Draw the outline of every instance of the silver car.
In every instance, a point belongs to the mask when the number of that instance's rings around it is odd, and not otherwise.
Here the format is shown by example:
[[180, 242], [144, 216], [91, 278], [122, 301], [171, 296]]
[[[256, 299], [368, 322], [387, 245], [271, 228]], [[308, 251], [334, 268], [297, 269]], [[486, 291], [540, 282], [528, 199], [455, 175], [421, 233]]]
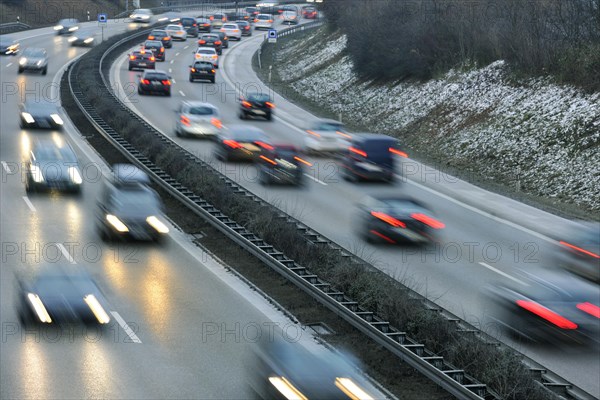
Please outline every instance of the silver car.
[[286, 10], [281, 15], [282, 23], [285, 24], [298, 24], [299, 22], [299, 17], [296, 11]]
[[166, 27], [165, 30], [168, 34], [173, 40], [177, 39], [182, 41], [186, 41], [187, 39], [187, 33], [185, 27], [181, 26], [182, 25], [171, 24]]
[[221, 32], [225, 33], [225, 35], [232, 39], [234, 38], [239, 41], [242, 37], [242, 32], [239, 26], [235, 23], [225, 23], [220, 30]]
[[269, 14], [257, 14], [255, 21], [254, 19], [254, 24], [255, 30], [264, 29], [272, 29], [273, 27], [273, 16]]
[[186, 136], [213, 137], [219, 134], [222, 128], [222, 124], [219, 111], [216, 107], [208, 103], [196, 101], [183, 101], [177, 112], [178, 118], [176, 123], [175, 132], [177, 137]]
[[310, 153], [339, 152], [347, 150], [351, 137], [341, 122], [329, 119], [323, 119], [316, 121], [306, 130], [307, 134], [304, 142], [306, 151]]
[[56, 31], [57, 35], [70, 34], [71, 34], [79, 29], [79, 21], [76, 19], [71, 18], [67, 19], [61, 19], [55, 27], [54, 25], [54, 30]]
[[48, 66], [48, 56], [46, 50], [42, 48], [26, 48], [22, 53], [21, 57], [19, 61], [18, 73], [21, 73], [26, 70], [41, 71], [42, 75], [46, 75]]
[[136, 22], [147, 23], [151, 22], [153, 15], [152, 11], [148, 9], [137, 9], [130, 15], [130, 19], [132, 22]]

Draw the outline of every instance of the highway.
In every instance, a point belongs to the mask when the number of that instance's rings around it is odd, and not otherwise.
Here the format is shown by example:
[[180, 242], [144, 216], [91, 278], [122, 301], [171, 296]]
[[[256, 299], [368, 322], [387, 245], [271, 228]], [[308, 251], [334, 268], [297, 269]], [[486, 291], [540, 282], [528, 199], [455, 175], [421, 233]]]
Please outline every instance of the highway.
[[[283, 209], [324, 235], [374, 263], [380, 269], [403, 281], [448, 310], [485, 329], [547, 367], [596, 396], [600, 396], [600, 354], [598, 349], [564, 347], [522, 346], [500, 332], [487, 319], [488, 311], [495, 306], [482, 290], [488, 283], [508, 281], [519, 282], [520, 271], [526, 271], [552, 264], [556, 244], [542, 233], [547, 216], [541, 213], [528, 215], [533, 220], [539, 218], [539, 231], [491, 215], [485, 211], [485, 196], [481, 195], [481, 206], [467, 205], [436, 189], [436, 184], [424, 185], [411, 181], [393, 186], [378, 184], [352, 184], [341, 179], [335, 159], [313, 158], [314, 167], [306, 173], [311, 176], [305, 189], [264, 187], [259, 184], [255, 167], [247, 164], [221, 163], [213, 157], [213, 143], [209, 141], [174, 137], [176, 107], [184, 100], [207, 101], [219, 107], [226, 127], [242, 123], [237, 117], [239, 94], [258, 89], [268, 91], [253, 72], [250, 62], [262, 39], [262, 33], [238, 42], [232, 42], [221, 58], [216, 84], [188, 82], [188, 68], [196, 45], [193, 39], [183, 42], [175, 42], [172, 49], [168, 49], [166, 62], [157, 64], [157, 68], [169, 72], [174, 80], [172, 97], [152, 96], [138, 96], [131, 88], [137, 81], [139, 72], [127, 70], [126, 54], [113, 65], [111, 76], [112, 85], [120, 88], [122, 96], [128, 105], [166, 135], [207, 161], [249, 190]], [[424, 201], [447, 226], [441, 236], [441, 245], [426, 250], [368, 245], [356, 233], [355, 205], [365, 194], [400, 192]], [[316, 117], [276, 95], [275, 100], [276, 108], [274, 122], [248, 121], [243, 122], [264, 130], [273, 141], [300, 144], [307, 124]], [[480, 195], [478, 189], [473, 189], [473, 198]], [[511, 206], [506, 198], [506, 209]]]
[[[17, 106], [25, 97], [57, 101], [59, 75], [63, 66], [88, 50], [70, 47], [66, 36], [56, 36], [51, 27], [14, 34], [23, 47], [43, 47], [48, 51], [50, 59], [47, 76], [34, 73], [17, 74], [18, 57], [2, 57], [0, 69], [2, 84], [0, 159], [2, 163], [2, 183], [0, 189], [0, 233], [2, 245], [2, 260], [0, 270], [0, 316], [2, 327], [0, 378], [0, 398], [38, 399], [47, 398], [198, 399], [251, 398], [243, 362], [250, 354], [257, 334], [277, 333], [293, 324], [259, 295], [226, 271], [223, 266], [192, 244], [191, 240], [170, 224], [170, 236], [163, 246], [107, 244], [99, 240], [94, 224], [96, 200], [99, 196], [100, 180], [90, 176], [85, 180], [81, 197], [51, 193], [27, 196], [21, 173], [21, 163], [28, 152], [28, 140], [44, 137], [66, 137], [75, 149], [81, 164], [105, 176], [110, 170], [66, 118], [64, 133], [19, 129]], [[88, 271], [99, 283], [110, 302], [111, 324], [102, 331], [75, 326], [60, 328], [21, 328], [16, 313], [16, 275], [30, 276], [46, 264]], [[124, 21], [110, 21], [104, 33], [106, 37], [137, 27]], [[296, 345], [314, 349], [314, 341], [304, 330]], [[102, 32], [95, 22], [83, 25], [96, 26], [98, 39]], [[372, 388], [367, 388], [379, 397], [383, 396]]]

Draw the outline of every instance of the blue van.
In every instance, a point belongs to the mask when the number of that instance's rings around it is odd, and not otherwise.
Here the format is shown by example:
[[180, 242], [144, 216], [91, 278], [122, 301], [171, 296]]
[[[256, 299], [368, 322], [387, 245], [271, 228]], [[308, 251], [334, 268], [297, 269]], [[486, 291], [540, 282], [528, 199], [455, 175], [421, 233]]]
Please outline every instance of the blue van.
[[406, 157], [406, 154], [399, 149], [398, 140], [386, 135], [380, 134], [360, 133], [362, 134], [352, 134], [352, 140], [351, 140], [342, 164], [344, 179], [351, 181], [365, 180], [368, 181], [380, 181], [395, 182], [395, 161], [396, 155]]

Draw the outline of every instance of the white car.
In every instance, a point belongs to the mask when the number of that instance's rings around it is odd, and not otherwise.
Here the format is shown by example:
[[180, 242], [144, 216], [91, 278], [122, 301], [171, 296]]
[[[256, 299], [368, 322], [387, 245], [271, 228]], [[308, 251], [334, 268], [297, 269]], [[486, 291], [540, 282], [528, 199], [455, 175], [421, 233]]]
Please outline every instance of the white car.
[[153, 14], [151, 10], [147, 9], [138, 9], [133, 12], [130, 16], [130, 20], [133, 22], [142, 22], [147, 23], [151, 22]]
[[320, 153], [339, 152], [347, 150], [351, 139], [351, 135], [346, 130], [343, 124], [338, 121], [327, 119], [322, 119], [314, 122], [306, 132], [307, 134], [304, 141], [305, 149], [307, 153]]
[[282, 23], [285, 24], [298, 24], [299, 22], [299, 18], [298, 14], [294, 11], [289, 11], [289, 10], [283, 12], [280, 17], [282, 19]]
[[269, 14], [258, 14], [254, 20], [254, 24], [255, 30], [262, 29], [272, 29], [273, 27], [273, 16]]
[[182, 41], [186, 41], [187, 39], [187, 34], [186, 30], [182, 25], [178, 25], [172, 24], [173, 25], [169, 25], [164, 29], [173, 40], [178, 39]]
[[219, 110], [211, 104], [197, 101], [183, 101], [177, 111], [178, 116], [175, 129], [176, 136], [214, 137], [219, 134], [222, 128], [222, 124]]
[[199, 47], [194, 53], [194, 57], [195, 61], [203, 61], [212, 63], [216, 67], [214, 68], [219, 68], [218, 58], [218, 54], [214, 48], [204, 47]]
[[242, 36], [242, 32], [240, 28], [237, 24], [233, 23], [225, 23], [220, 30], [222, 32], [227, 36], [230, 38], [234, 38], [239, 41], [241, 40]]

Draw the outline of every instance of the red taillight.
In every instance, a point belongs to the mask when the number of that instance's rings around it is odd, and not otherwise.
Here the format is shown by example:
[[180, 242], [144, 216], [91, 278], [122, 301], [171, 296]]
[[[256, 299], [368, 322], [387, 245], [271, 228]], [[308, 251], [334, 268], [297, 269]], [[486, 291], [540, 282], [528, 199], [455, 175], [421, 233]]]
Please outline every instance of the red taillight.
[[212, 118], [211, 120], [211, 124], [219, 129], [223, 128], [222, 127], [222, 123], [219, 119], [215, 118]]
[[191, 26], [196, 27], [198, 25], [195, 23]]
[[215, 45], [221, 45], [222, 44], [221, 41], [215, 41], [215, 43], [214, 41]]
[[155, 61], [155, 57], [153, 55], [151, 58], [150, 56], [150, 61]]
[[165, 50], [164, 47], [161, 47], [160, 51], [162, 54]]
[[583, 311], [599, 319], [600, 319], [600, 307], [588, 302], [584, 303], [581, 303], [576, 306], [579, 310]]
[[308, 166], [312, 166], [312, 163], [309, 162], [305, 160], [300, 158], [300, 157], [295, 156], [294, 158], [295, 160], [300, 162]]
[[276, 107], [275, 106], [273, 103], [269, 102], [265, 102], [265, 104], [267, 107], [272, 109]]
[[247, 108], [248, 108], [252, 107], [251, 103], [250, 103], [247, 101], [242, 101], [241, 105], [242, 103], [242, 107], [243, 106]]
[[260, 158], [272, 164], [272, 165], [276, 165], [278, 164], [274, 161], [262, 155], [261, 154]]
[[142, 78], [141, 83], [145, 85], [149, 85], [150, 83], [150, 81], [146, 79], [143, 79]]
[[356, 154], [361, 156], [363, 157], [367, 157], [367, 153], [359, 149], [353, 147], [349, 147], [349, 151]]
[[224, 140], [223, 143], [228, 146], [235, 149], [240, 148], [242, 148], [242, 145], [237, 142], [233, 140], [227, 139], [228, 140]]
[[150, 35], [149, 37], [148, 35], [148, 40], [153, 40], [156, 38], [154, 36]]
[[389, 150], [392, 153], [400, 156], [405, 158], [409, 158], [408, 157], [407, 153], [401, 151], [397, 149], [390, 147]]
[[181, 116], [181, 123], [187, 126], [190, 126], [190, 119], [185, 116]]
[[171, 85], [171, 82], [168, 80], [162, 80], [161, 82], [162, 84], [167, 86]]
[[205, 44], [207, 42], [205, 40], [201, 40], [197, 43], [201, 44]]
[[595, 258], [600, 259], [600, 255], [597, 254], [586, 250], [566, 242], [562, 241], [560, 241], [560, 245], [561, 244], [572, 249]]
[[210, 16], [209, 18], [212, 22], [214, 20], [214, 16]]
[[406, 224], [386, 214], [381, 212], [376, 212], [374, 211], [370, 214], [377, 218], [395, 227], [397, 227], [406, 228]]
[[268, 150], [274, 150], [274, 147], [268, 144], [261, 141], [256, 141], [255, 143], [259, 146]]
[[578, 328], [578, 325], [536, 302], [527, 300], [517, 300], [517, 305], [537, 315], [547, 321], [557, 326], [562, 329], [573, 330]]
[[431, 217], [421, 213], [414, 213], [410, 215], [412, 218], [429, 226], [435, 229], [440, 229], [445, 228], [445, 224]]
[[133, 55], [131, 55], [130, 58], [130, 60], [134, 60], [137, 58]]
[[249, 26], [245, 26], [244, 28], [245, 30], [249, 30], [251, 28]]
[[321, 135], [311, 130], [307, 130], [307, 133], [316, 137], [321, 137]]
[[254, 19], [254, 22], [257, 23], [258, 21], [258, 19]]

